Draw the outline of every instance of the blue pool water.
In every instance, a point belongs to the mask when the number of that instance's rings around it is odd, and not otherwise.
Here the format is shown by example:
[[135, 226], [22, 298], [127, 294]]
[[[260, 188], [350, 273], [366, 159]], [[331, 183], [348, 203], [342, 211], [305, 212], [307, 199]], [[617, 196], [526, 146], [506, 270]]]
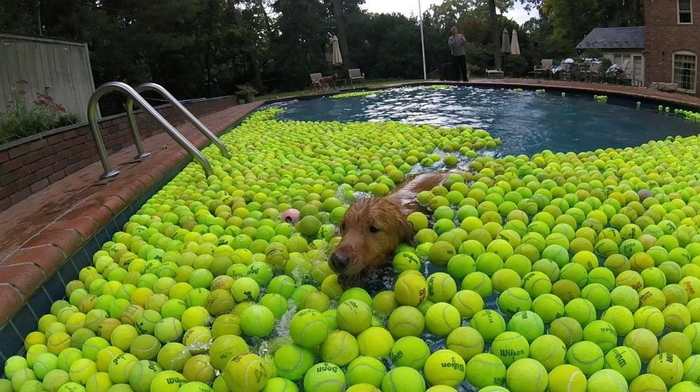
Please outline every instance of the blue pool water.
[[699, 134], [700, 125], [686, 121], [675, 115], [657, 111], [658, 103], [644, 102], [639, 110], [635, 100], [610, 96], [607, 103], [595, 102], [593, 94], [568, 92], [564, 98], [559, 92], [538, 93], [526, 90], [521, 92], [506, 88], [452, 87], [437, 89], [422, 86], [390, 89], [377, 94], [360, 97], [333, 99], [326, 97], [318, 99], [289, 101], [279, 105], [286, 108], [281, 119], [305, 121], [395, 121], [418, 124], [431, 124], [449, 127], [458, 126], [471, 126], [485, 130], [503, 141], [503, 146], [495, 151], [497, 155], [518, 154], [532, 154], [548, 149], [557, 152], [579, 152], [611, 147], [615, 148], [636, 146], [651, 140], [658, 140], [677, 135], [686, 136]]

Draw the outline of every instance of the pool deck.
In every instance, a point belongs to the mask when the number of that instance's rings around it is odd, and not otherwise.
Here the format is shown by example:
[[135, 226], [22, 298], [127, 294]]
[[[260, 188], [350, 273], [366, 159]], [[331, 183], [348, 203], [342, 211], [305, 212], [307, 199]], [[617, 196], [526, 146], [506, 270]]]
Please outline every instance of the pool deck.
[[[0, 214], [0, 299], [0, 326], [7, 322], [22, 305], [63, 262], [93, 236], [125, 207], [166, 174], [188, 158], [188, 154], [165, 133], [144, 140], [144, 148], [152, 154], [143, 161], [134, 162], [135, 150], [133, 146], [111, 155], [109, 159], [114, 168], [122, 172], [119, 176], [105, 180], [98, 180], [103, 170], [101, 164], [97, 162], [49, 186]], [[639, 98], [663, 100], [669, 104], [693, 107], [700, 111], [700, 98], [624, 86], [538, 79], [483, 79], [465, 83], [430, 81], [426, 83], [503, 87], [543, 88], [584, 91], [600, 94], [621, 94]], [[235, 106], [199, 119], [216, 134], [220, 134], [266, 102], [260, 101], [249, 104]], [[189, 123], [176, 127], [200, 149], [208, 144], [208, 140]], [[424, 81], [415, 81], [366, 86], [375, 89], [418, 84]], [[324, 95], [329, 93], [307, 93], [298, 98], [306, 98]]]

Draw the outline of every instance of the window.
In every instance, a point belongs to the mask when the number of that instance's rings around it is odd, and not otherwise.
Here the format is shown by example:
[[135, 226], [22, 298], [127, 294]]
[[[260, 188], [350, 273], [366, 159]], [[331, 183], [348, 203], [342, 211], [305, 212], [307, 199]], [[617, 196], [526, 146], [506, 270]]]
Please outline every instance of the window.
[[692, 24], [691, 0], [678, 0], [678, 24]]
[[694, 93], [696, 89], [696, 80], [697, 58], [694, 53], [686, 52], [679, 52], [673, 54], [673, 82], [678, 84], [679, 89], [690, 93]]

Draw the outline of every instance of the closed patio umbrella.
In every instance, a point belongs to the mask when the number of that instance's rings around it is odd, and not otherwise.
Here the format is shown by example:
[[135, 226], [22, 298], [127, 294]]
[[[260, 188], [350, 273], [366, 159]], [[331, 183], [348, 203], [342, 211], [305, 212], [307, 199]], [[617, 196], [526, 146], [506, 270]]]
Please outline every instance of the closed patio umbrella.
[[511, 42], [510, 53], [513, 55], [519, 55], [521, 54], [518, 37], [517, 32], [518, 31], [514, 30], [513, 29]]
[[342, 65], [343, 61], [342, 57], [337, 36], [333, 35], [331, 39], [332, 47], [332, 57], [331, 61], [334, 66], [338, 66]]
[[506, 28], [505, 30], [504, 28], [502, 36], [502, 41], [501, 52], [504, 53], [510, 53], [511, 51], [511, 46], [509, 34]]

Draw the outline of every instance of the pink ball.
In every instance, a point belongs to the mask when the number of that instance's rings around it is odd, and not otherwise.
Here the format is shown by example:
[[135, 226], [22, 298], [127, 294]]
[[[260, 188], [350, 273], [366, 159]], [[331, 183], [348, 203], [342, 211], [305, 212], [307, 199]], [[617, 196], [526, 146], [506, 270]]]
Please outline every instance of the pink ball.
[[289, 223], [294, 224], [298, 221], [300, 216], [300, 212], [297, 209], [291, 208], [281, 213], [281, 217], [284, 221]]

